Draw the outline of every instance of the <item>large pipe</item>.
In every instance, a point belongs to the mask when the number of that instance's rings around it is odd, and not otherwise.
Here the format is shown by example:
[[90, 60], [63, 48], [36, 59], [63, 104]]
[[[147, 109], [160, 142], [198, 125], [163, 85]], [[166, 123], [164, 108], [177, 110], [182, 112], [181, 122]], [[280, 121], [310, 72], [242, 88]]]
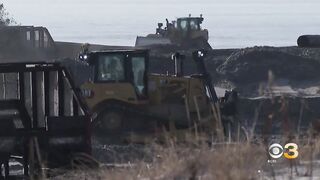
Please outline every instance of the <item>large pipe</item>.
[[298, 38], [297, 43], [299, 47], [319, 47], [320, 49], [320, 35], [303, 35]]

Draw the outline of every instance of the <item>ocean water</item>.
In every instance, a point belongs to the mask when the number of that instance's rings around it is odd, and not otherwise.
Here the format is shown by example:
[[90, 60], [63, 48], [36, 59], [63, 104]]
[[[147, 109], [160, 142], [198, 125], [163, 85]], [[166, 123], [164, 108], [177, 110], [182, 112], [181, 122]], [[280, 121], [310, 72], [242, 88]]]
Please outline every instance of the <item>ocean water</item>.
[[150, 33], [154, 33], [158, 22], [165, 22], [165, 17], [172, 21], [177, 17], [203, 14], [204, 20], [203, 27], [209, 30], [210, 40], [211, 45], [215, 48], [235, 48], [253, 46], [257, 45], [284, 46], [289, 46], [296, 45], [296, 41], [299, 35], [304, 34], [320, 34], [320, 0], [196, 0], [95, 0], [4, 0], [2, 2], [12, 17], [19, 23], [23, 25], [39, 25], [47, 27], [55, 40], [79, 42], [84, 42], [113, 45], [134, 45], [136, 36]]

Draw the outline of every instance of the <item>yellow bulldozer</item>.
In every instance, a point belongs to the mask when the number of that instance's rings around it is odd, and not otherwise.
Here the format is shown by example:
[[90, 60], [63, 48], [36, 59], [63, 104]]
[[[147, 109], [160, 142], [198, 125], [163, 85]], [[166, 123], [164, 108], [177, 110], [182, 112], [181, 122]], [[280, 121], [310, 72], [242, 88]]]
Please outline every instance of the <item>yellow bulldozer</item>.
[[149, 34], [146, 36], [137, 36], [135, 46], [138, 47], [144, 47], [153, 48], [169, 46], [174, 47], [178, 49], [203, 49], [212, 50], [211, 46], [208, 42], [209, 34], [207, 29], [203, 29], [201, 25], [204, 19], [201, 15], [197, 17], [193, 17], [190, 15], [187, 17], [182, 17], [178, 18], [174, 21], [170, 22], [166, 18], [166, 25], [163, 29], [163, 23], [158, 23], [158, 27], [156, 29], [156, 34]]
[[89, 107], [93, 113], [93, 130], [97, 137], [104, 137], [104, 142], [117, 143], [129, 142], [132, 143], [143, 143], [153, 141], [162, 137], [164, 132], [175, 132], [176, 135], [184, 138], [183, 134], [190, 131], [194, 132], [201, 131], [217, 137], [224, 134], [227, 130], [224, 125], [226, 121], [221, 119], [234, 116], [236, 112], [236, 105], [237, 93], [233, 91], [227, 93], [223, 98], [219, 99], [212, 85], [210, 76], [206, 70], [204, 60], [206, 52], [200, 50], [192, 53], [193, 60], [198, 70], [197, 74], [186, 76], [183, 72], [183, 64], [185, 56], [178, 53], [172, 55], [174, 74], [158, 74], [150, 73], [148, 68], [149, 62], [149, 50], [109, 50], [107, 51], [90, 52], [80, 55], [80, 59], [87, 63], [90, 70], [86, 72], [91, 77], [79, 87]]

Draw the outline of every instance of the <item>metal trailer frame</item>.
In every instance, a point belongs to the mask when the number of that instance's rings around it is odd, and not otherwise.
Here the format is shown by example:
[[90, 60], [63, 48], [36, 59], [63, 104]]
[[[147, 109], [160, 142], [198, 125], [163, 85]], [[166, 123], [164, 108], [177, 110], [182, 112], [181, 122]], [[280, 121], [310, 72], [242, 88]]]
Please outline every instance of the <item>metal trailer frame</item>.
[[[24, 171], [24, 175], [28, 176], [32, 171], [31, 167], [39, 167], [39, 164], [33, 164], [31, 157], [36, 156], [35, 152], [30, 150], [38, 147], [42, 158], [45, 162], [47, 168], [63, 166], [69, 164], [73, 154], [78, 153], [82, 153], [91, 154], [91, 115], [79, 92], [75, 87], [70, 75], [68, 71], [58, 63], [6, 63], [0, 65], [0, 74], [3, 78], [3, 82], [0, 85], [0, 90], [3, 94], [2, 99], [0, 96], [0, 170], [3, 164], [5, 173], [4, 176], [9, 177], [10, 169], [8, 163], [11, 156], [21, 156], [23, 161]], [[12, 145], [11, 149], [2, 150], [1, 144], [10, 139]], [[37, 146], [31, 143], [35, 139], [37, 139]], [[12, 80], [9, 84], [8, 78]], [[2, 176], [0, 171], [0, 178]]]

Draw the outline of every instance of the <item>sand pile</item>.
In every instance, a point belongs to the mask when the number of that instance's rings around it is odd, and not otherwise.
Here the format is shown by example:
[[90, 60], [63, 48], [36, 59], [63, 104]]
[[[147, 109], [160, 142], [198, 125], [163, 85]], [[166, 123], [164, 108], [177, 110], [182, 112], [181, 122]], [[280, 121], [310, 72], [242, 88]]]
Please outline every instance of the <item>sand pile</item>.
[[268, 80], [268, 71], [271, 70], [276, 78], [280, 78], [287, 79], [290, 81], [305, 81], [316, 80], [320, 79], [320, 63], [314, 59], [296, 55], [293, 55], [282, 51], [276, 48], [264, 47], [256, 47], [252, 48], [248, 48], [240, 50], [230, 55], [223, 64], [220, 65], [217, 69], [218, 74], [238, 85], [245, 83], [250, 83]]

